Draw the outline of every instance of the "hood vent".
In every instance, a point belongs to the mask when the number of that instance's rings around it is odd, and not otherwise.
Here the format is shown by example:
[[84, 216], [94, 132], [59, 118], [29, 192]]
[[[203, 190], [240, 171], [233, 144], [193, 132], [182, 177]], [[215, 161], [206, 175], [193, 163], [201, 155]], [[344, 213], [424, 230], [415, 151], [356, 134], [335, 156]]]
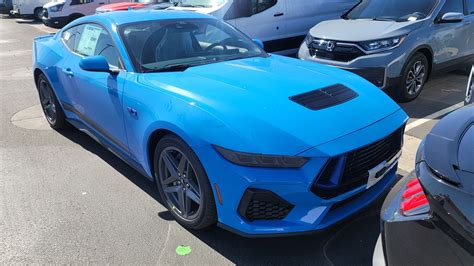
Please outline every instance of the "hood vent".
[[309, 109], [314, 110], [319, 110], [340, 104], [348, 101], [358, 96], [358, 94], [349, 88], [341, 84], [336, 84], [320, 89], [314, 90], [309, 92], [294, 96], [290, 97], [290, 101], [291, 100]]

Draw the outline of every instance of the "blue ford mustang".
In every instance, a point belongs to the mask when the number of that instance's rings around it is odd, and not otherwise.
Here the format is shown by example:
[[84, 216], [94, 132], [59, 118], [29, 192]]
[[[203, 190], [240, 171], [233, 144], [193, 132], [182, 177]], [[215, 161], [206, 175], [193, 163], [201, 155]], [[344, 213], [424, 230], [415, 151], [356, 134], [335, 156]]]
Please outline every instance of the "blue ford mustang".
[[394, 180], [407, 115], [381, 91], [360, 77], [338, 69], [263, 52], [260, 41], [253, 41], [228, 24], [207, 15], [177, 11], [125, 11], [83, 17], [69, 24], [55, 35], [38, 37], [34, 42], [34, 76], [45, 115], [52, 128], [60, 129], [68, 123], [87, 133], [151, 180], [155, 181], [167, 208], [182, 225], [191, 229], [200, 229], [216, 223], [243, 235], [273, 235], [320, 230], [358, 211], [379, 196]]

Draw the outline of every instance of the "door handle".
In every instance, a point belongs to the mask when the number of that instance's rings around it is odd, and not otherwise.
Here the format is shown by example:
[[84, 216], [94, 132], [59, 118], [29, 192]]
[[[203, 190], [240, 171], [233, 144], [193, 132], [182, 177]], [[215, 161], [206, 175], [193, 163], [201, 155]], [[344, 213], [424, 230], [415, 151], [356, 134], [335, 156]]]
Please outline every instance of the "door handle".
[[99, 6], [100, 5], [106, 4], [103, 2], [99, 2]]
[[137, 110], [134, 109], [130, 107], [125, 108], [127, 109], [127, 110], [131, 115], [136, 117], [138, 114]]
[[281, 12], [279, 13], [275, 13], [274, 16], [275, 17], [283, 16], [285, 14]]
[[67, 69], [62, 69], [63, 73], [70, 77], [74, 76], [74, 74], [70, 68], [65, 68]]

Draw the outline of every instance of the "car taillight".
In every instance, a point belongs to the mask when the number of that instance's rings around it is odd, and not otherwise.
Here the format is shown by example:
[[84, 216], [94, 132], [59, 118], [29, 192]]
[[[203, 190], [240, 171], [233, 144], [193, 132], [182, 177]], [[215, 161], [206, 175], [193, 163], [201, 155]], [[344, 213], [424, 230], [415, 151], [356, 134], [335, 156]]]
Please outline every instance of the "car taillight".
[[405, 190], [402, 195], [402, 201], [400, 207], [401, 211], [404, 216], [411, 216], [423, 214], [428, 213], [430, 208], [427, 198], [418, 179], [414, 177], [414, 179], [407, 183], [405, 187]]

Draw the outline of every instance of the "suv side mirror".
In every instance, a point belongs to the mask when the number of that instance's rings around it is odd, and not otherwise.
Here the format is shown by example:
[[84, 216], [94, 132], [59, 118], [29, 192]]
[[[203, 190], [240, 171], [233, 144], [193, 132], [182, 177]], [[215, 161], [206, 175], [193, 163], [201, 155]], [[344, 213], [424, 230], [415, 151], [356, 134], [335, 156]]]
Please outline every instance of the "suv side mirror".
[[464, 18], [464, 16], [462, 13], [456, 12], [447, 12], [449, 13], [445, 13], [438, 22], [441, 23], [455, 23], [462, 22]]
[[107, 72], [112, 74], [116, 74], [120, 71], [115, 69], [111, 69], [105, 57], [101, 55], [96, 56], [86, 57], [80, 60], [79, 63], [80, 68], [86, 71], [97, 72]]

